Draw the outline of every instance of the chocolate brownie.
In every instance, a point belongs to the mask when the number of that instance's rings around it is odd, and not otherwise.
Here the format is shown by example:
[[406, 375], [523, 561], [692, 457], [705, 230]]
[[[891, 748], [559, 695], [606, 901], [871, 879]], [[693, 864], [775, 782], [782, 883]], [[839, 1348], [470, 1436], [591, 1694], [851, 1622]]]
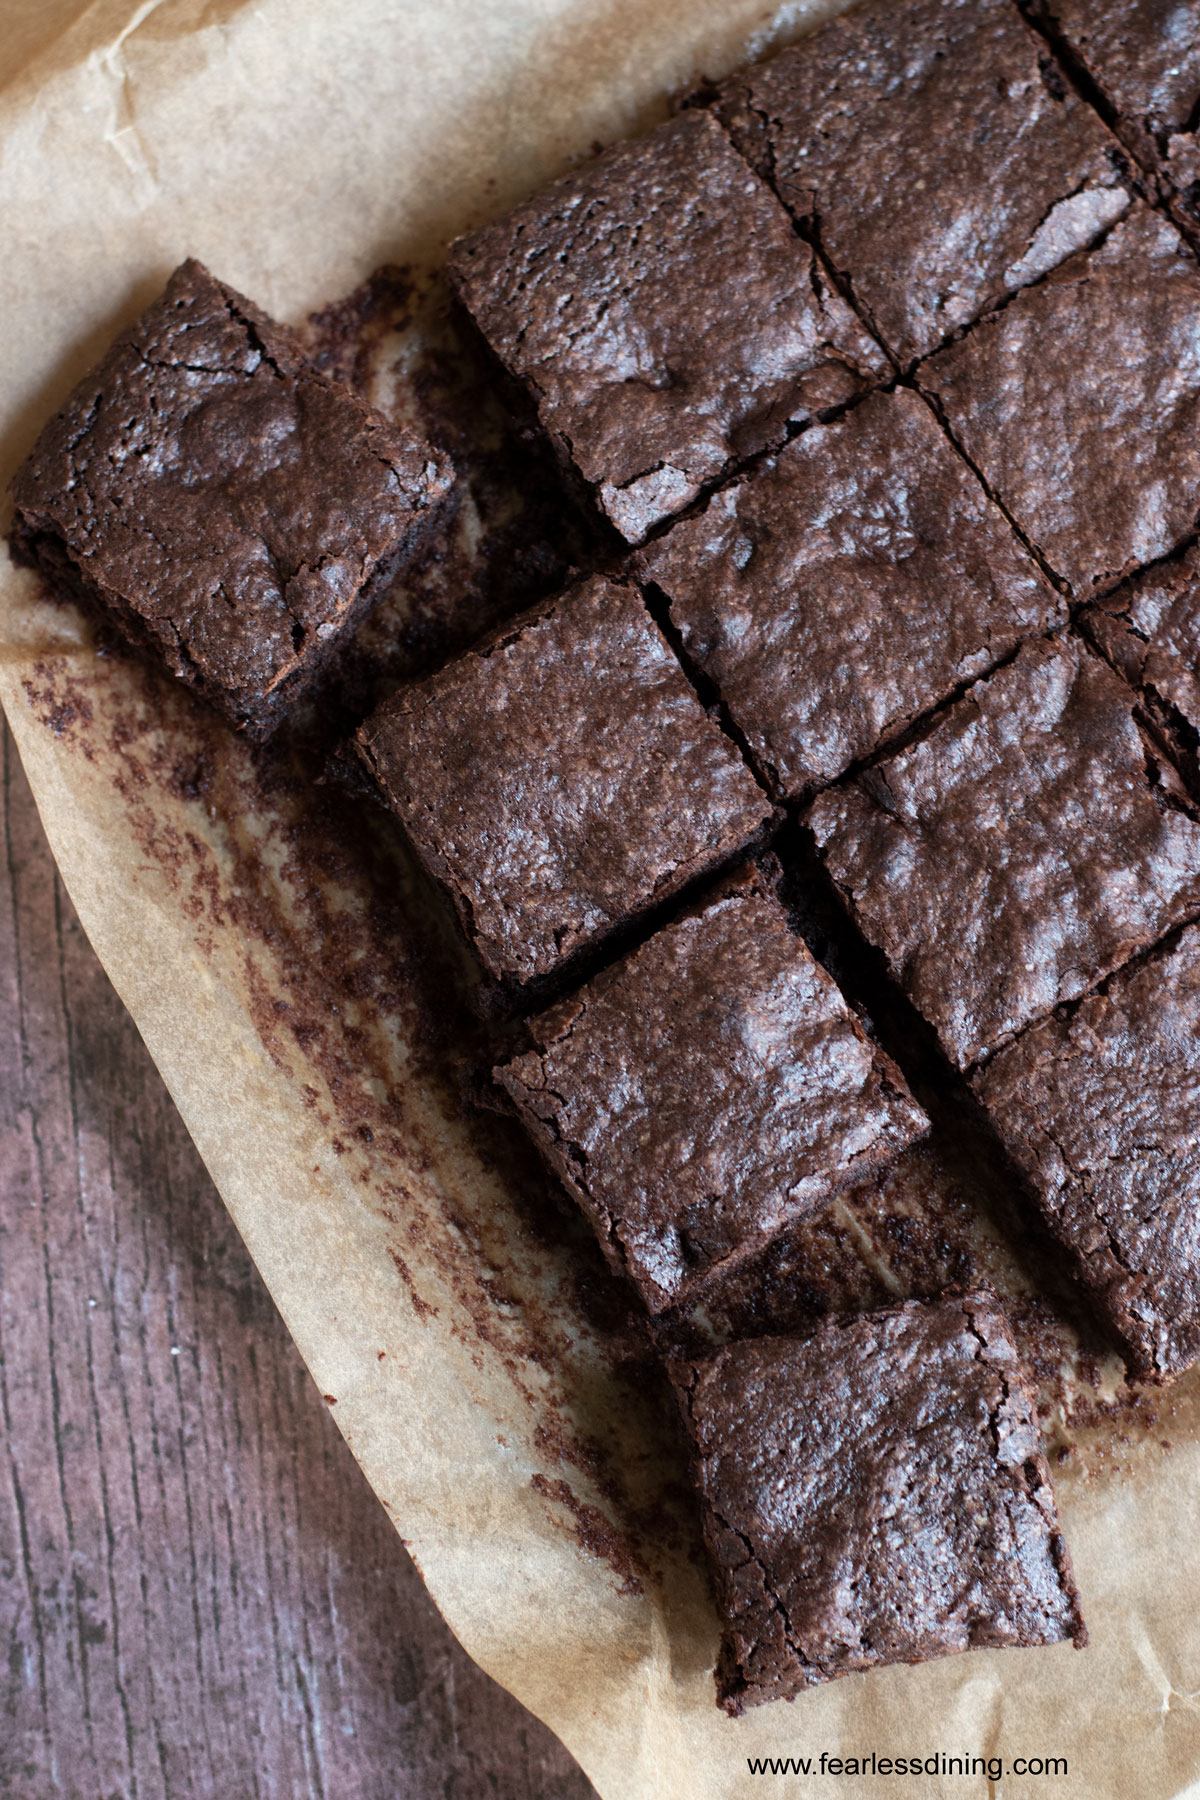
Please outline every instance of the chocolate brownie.
[[707, 1360], [673, 1370], [696, 1459], [706, 1535], [724, 1630], [716, 1676], [719, 1701], [731, 1715], [853, 1672], [894, 1663], [918, 1663], [978, 1647], [1022, 1647], [1088, 1639], [1037, 1424], [1035, 1401], [1005, 1318], [993, 1295], [976, 1293], [825, 1322], [810, 1339], [770, 1338], [731, 1344]]
[[734, 459], [783, 438], [787, 424], [822, 414], [886, 377], [889, 367], [766, 186], [751, 172], [710, 115], [690, 111], [565, 177], [451, 251], [451, 275], [458, 292], [502, 363], [531, 392], [543, 425], [618, 532], [631, 543], [683, 506]]
[[836, 986], [789, 924], [768, 874], [750, 867], [725, 882], [705, 906], [670, 925], [563, 1003], [531, 1021], [536, 1047], [497, 1071], [541, 1151], [586, 1212], [612, 1265], [632, 1278], [652, 1311], [677, 1303], [791, 1222], [813, 1212], [842, 1188], [867, 1176], [925, 1130], [928, 1123], [894, 1064], [867, 1037]]
[[976, 684], [922, 740], [815, 800], [808, 817], [833, 880], [866, 937], [883, 950], [894, 976], [937, 1031], [948, 1057], [965, 1071], [1020, 1030], [1087, 991], [1133, 955], [1200, 910], [1200, 822], [1167, 751], [1138, 718], [1135, 695], [1103, 661], [1076, 642], [1037, 641], [1025, 647], [1012, 664]]
[[750, 160], [767, 175], [799, 223], [819, 234], [821, 248], [852, 284], [855, 299], [902, 363], [922, 356], [1007, 294], [1042, 275], [1122, 216], [1131, 202], [1121, 147], [1091, 110], [1066, 86], [1042, 43], [1005, 0], [879, 0], [827, 24], [814, 36], [734, 79], [721, 92], [717, 108]]
[[1135, 1373], [1159, 1379], [1174, 1378], [1200, 1356], [1200, 929], [1192, 926], [1173, 944], [1112, 976], [1101, 991], [1030, 1029], [996, 1055], [974, 1080], [975, 1091], [1014, 1161], [1028, 1179], [1051, 1230], [1072, 1252], [1099, 1311], [1125, 1344]]
[[1140, 203], [1097, 249], [1071, 260], [919, 369], [917, 378], [943, 409], [950, 428], [1005, 507], [1079, 598], [1110, 588], [1138, 566], [1167, 553], [1193, 531], [1200, 502], [1200, 267], [1171, 225]]
[[191, 260], [174, 272], [165, 291], [116, 342], [46, 427], [15, 481], [14, 550], [99, 609], [131, 641], [159, 652], [175, 675], [254, 736], [265, 736], [313, 681], [394, 574], [451, 484], [450, 461], [410, 432], [396, 428], [308, 362], [298, 338]]
[[1185, 724], [1193, 734], [1200, 731], [1200, 550], [1191, 545], [1178, 559], [1157, 565], [1137, 575], [1102, 602], [1085, 610], [1081, 621], [1090, 636], [1133, 686], [1141, 690], [1157, 709]]
[[486, 970], [503, 983], [522, 984], [546, 978], [574, 954], [747, 846], [770, 816], [771, 806], [733, 745], [708, 716], [635, 589], [597, 576], [510, 624], [495, 640], [397, 693], [358, 731], [356, 747], [425, 865], [446, 890]]
[[639, 568], [666, 593], [686, 654], [714, 682], [770, 791], [794, 800], [823, 785], [1013, 650], [1018, 642], [1064, 618], [1064, 605], [918, 397], [904, 390], [872, 396], [837, 423], [813, 427], [766, 464], [716, 495], [701, 514], [680, 523], [639, 557]]
[[1106, 108], [1114, 115], [1116, 129], [1148, 168], [1163, 173], [1180, 192], [1192, 214], [1199, 212], [1200, 142], [1196, 133], [1200, 110], [1200, 4], [1195, 0], [1137, 0], [1136, 4], [1113, 8], [1109, 0], [1033, 0], [1032, 10], [1101, 95]]

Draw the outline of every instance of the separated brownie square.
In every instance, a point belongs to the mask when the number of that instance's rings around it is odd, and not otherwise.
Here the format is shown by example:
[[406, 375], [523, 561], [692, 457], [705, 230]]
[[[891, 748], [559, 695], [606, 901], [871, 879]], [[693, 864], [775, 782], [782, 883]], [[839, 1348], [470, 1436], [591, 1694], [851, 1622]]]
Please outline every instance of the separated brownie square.
[[1044, 45], [1005, 0], [879, 0], [826, 24], [817, 34], [724, 85], [717, 106], [739, 146], [774, 186], [799, 223], [818, 232], [820, 245], [890, 349], [904, 363], [924, 355], [1006, 295], [1039, 277], [1121, 217], [1131, 203], [1121, 147], [1087, 105], [1067, 87]]
[[546, 978], [571, 957], [745, 848], [771, 816], [771, 806], [734, 746], [705, 711], [635, 588], [594, 577], [511, 623], [493, 641], [394, 695], [359, 730], [356, 747], [425, 866], [446, 890], [485, 969], [500, 982], [520, 985]]
[[394, 426], [308, 362], [298, 338], [191, 260], [174, 272], [165, 291], [117, 341], [46, 427], [15, 481], [14, 551], [109, 617], [129, 641], [158, 651], [174, 674], [251, 735], [263, 738], [307, 689], [394, 575], [451, 485], [450, 461], [416, 436]]
[[1200, 494], [1200, 267], [1172, 226], [1140, 203], [1099, 248], [1071, 260], [919, 369], [918, 380], [942, 407], [950, 429], [1020, 527], [1079, 598], [1109, 589], [1133, 569], [1170, 551], [1194, 529]]
[[892, 1061], [871, 1043], [833, 981], [790, 926], [769, 874], [751, 867], [726, 881], [703, 907], [668, 926], [573, 996], [530, 1022], [536, 1048], [496, 1071], [538, 1147], [589, 1217], [610, 1263], [635, 1283], [652, 1312], [678, 1302], [851, 1183], [863, 1180], [927, 1129], [928, 1122]]
[[794, 800], [826, 784], [1012, 651], [1022, 639], [1064, 619], [1064, 604], [916, 394], [873, 395], [836, 423], [813, 427], [759, 468], [717, 494], [700, 514], [681, 522], [639, 556], [638, 567], [666, 593], [686, 656], [713, 682], [772, 794]]
[[1036, 1420], [1036, 1403], [1005, 1318], [991, 1294], [976, 1292], [826, 1322], [809, 1339], [769, 1338], [729, 1345], [710, 1359], [673, 1370], [696, 1461], [704, 1526], [724, 1629], [716, 1676], [719, 1701], [731, 1715], [859, 1670], [897, 1663], [919, 1663], [968, 1649], [1043, 1645], [1087, 1636]]
[[545, 429], [617, 531], [631, 543], [686, 504], [731, 461], [783, 438], [788, 422], [803, 422], [867, 389], [890, 373], [886, 359], [832, 287], [809, 246], [797, 238], [780, 203], [744, 163], [712, 116], [690, 111], [561, 179], [491, 226], [457, 243], [450, 256], [455, 288], [505, 368], [530, 391]]
[[1137, 4], [1113, 6], [1110, 0], [1032, 0], [1031, 9], [1065, 51], [1065, 56], [1099, 92], [1101, 103], [1114, 114], [1115, 128], [1147, 168], [1163, 173], [1178, 191], [1189, 213], [1200, 218], [1200, 140], [1197, 136], [1197, 119], [1200, 112], [1200, 4], [1195, 0], [1137, 0]]
[[1077, 1258], [1079, 1272], [1101, 1314], [1123, 1342], [1135, 1373], [1164, 1381], [1178, 1375], [1200, 1356], [1200, 931], [1194, 925], [1159, 951], [1115, 974], [1099, 991], [1029, 1030], [999, 1052], [973, 1080], [976, 1093], [1013, 1160], [1027, 1176], [1051, 1231]]
[[1194, 735], [1200, 731], [1200, 552], [1194, 544], [1175, 560], [1159, 564], [1139, 574], [1081, 616], [1085, 630], [1107, 657], [1155, 708]]
[[948, 1057], [965, 1071], [1060, 1004], [1083, 994], [1136, 953], [1200, 911], [1200, 824], [1165, 745], [1138, 717], [1135, 695], [1102, 660], [1074, 641], [1037, 641], [956, 703], [925, 738], [814, 801], [808, 816], [823, 858], [847, 906], [867, 938], [882, 950], [896, 979], [937, 1031]]

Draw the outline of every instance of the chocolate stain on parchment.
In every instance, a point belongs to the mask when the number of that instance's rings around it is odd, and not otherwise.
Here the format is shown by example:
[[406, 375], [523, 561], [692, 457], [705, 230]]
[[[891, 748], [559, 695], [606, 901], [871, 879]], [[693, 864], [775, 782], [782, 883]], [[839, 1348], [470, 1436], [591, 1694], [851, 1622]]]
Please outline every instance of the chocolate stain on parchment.
[[[643, 1593], [673, 1557], [699, 1558], [696, 1504], [687, 1480], [685, 1447], [658, 1353], [696, 1351], [734, 1335], [810, 1330], [822, 1317], [986, 1278], [1005, 1302], [1038, 1387], [1049, 1447], [1069, 1479], [1126, 1470], [1163, 1450], [1164, 1396], [1127, 1387], [1113, 1355], [1089, 1337], [1056, 1272], [1010, 1241], [987, 1186], [945, 1133], [907, 1153], [889, 1172], [783, 1237], [700, 1308], [648, 1325], [512, 1119], [474, 1099], [486, 1090], [496, 1042], [470, 1002], [474, 972], [456, 934], [384, 813], [325, 779], [329, 751], [381, 696], [557, 587], [594, 552], [548, 458], [509, 417], [483, 359], [455, 319], [439, 280], [389, 268], [312, 318], [309, 340], [320, 361], [393, 417], [415, 424], [452, 451], [459, 473], [459, 504], [314, 698], [265, 746], [251, 746], [157, 670], [121, 652], [98, 660], [88, 677], [48, 658], [25, 684], [32, 712], [63, 742], [102, 766], [124, 804], [139, 851], [166, 875], [202, 956], [236, 935], [255, 1029], [267, 1053], [297, 1084], [337, 1159], [385, 1227], [396, 1277], [417, 1319], [451, 1329], [480, 1367], [499, 1361], [521, 1408], [536, 1492], [558, 1526], [565, 1511], [580, 1547], [609, 1566], [622, 1594]], [[420, 1086], [463, 1131], [466, 1174], [456, 1185], [406, 1093]], [[450, 1318], [422, 1291], [420, 1271], [431, 1267], [455, 1301]]]

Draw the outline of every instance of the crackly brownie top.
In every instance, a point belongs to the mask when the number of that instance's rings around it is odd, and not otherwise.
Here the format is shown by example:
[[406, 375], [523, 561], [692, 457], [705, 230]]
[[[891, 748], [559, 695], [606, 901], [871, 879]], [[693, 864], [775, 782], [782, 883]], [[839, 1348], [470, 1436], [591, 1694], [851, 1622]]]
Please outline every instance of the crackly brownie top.
[[1176, 946], [1120, 972], [1065, 1017], [1052, 1016], [1003, 1049], [976, 1077], [976, 1090], [1017, 1164], [1031, 1180], [1053, 1229], [1081, 1258], [1084, 1276], [1112, 1325], [1130, 1349], [1137, 1373], [1167, 1378], [1177, 1376], [1200, 1355], [1200, 929], [1188, 927]]
[[546, 975], [574, 952], [742, 847], [770, 815], [770, 805], [735, 748], [706, 713], [635, 589], [594, 577], [510, 625], [497, 640], [400, 691], [358, 733], [359, 750], [424, 860], [448, 889], [486, 967], [500, 979], [523, 982]]
[[809, 817], [827, 865], [866, 936], [884, 950], [894, 974], [938, 1033], [952, 1060], [965, 1070], [1015, 1032], [1090, 988], [1133, 953], [1200, 909], [1200, 824], [1171, 762], [1135, 719], [1133, 693], [1100, 659], [1073, 642], [1039, 642], [1024, 647], [1013, 664], [974, 686], [923, 740], [814, 801]]
[[1159, 152], [1168, 153], [1171, 135], [1194, 131], [1200, 98], [1200, 4], [1195, 0], [1136, 0], [1136, 4], [1113, 6], [1109, 0], [1038, 0], [1037, 11], [1062, 37], [1120, 114], [1153, 140]]
[[1200, 551], [1193, 545], [1179, 558], [1144, 571], [1084, 615], [1086, 628], [1128, 680], [1182, 717], [1193, 730], [1200, 730]]
[[730, 1713], [848, 1673], [888, 1663], [915, 1663], [977, 1647], [1027, 1646], [1086, 1637], [1036, 1421], [1034, 1401], [1006, 1320], [991, 1295], [976, 1293], [828, 1322], [806, 1341], [776, 1338], [737, 1343], [676, 1373], [686, 1421], [694, 1438], [707, 1542], [715, 1567], [725, 1630], [717, 1676], [719, 1697]]
[[951, 428], [1015, 520], [1080, 597], [1111, 585], [1139, 565], [1169, 552], [1194, 526], [1200, 485], [1200, 268], [1170, 224], [1140, 204], [1096, 250], [1076, 257], [921, 368], [918, 379], [941, 401]]
[[769, 463], [718, 494], [701, 514], [681, 523], [643, 554], [639, 566], [666, 592], [687, 653], [712, 678], [770, 787], [791, 799], [827, 782], [1012, 649], [1021, 638], [1044, 629], [1062, 616], [1062, 603], [917, 396], [903, 390], [869, 398], [838, 423], [810, 428]]
[[1030, 282], [1093, 238], [1128, 207], [1119, 147], [1091, 110], [1067, 89], [1045, 50], [1008, 0], [878, 0], [824, 26], [816, 36], [734, 79], [722, 92], [719, 109], [750, 159], [771, 179], [796, 218], [817, 223], [823, 249], [844, 273], [890, 348], [905, 361], [926, 353], [1004, 294]]
[[747, 1253], [788, 1222], [811, 1212], [841, 1188], [868, 1175], [926, 1129], [927, 1122], [894, 1065], [866, 1036], [835, 984], [795, 933], [768, 882], [753, 869], [728, 881], [708, 905], [662, 930], [643, 947], [531, 1024], [537, 1047], [498, 1072], [537, 1137], [588, 1211], [613, 1261], [634, 1279], [654, 1311], [679, 1299], [720, 1265]]
[[544, 189], [495, 224], [456, 245], [450, 264], [460, 294], [503, 363], [533, 390], [543, 425], [559, 437], [616, 528], [631, 542], [694, 496], [730, 459], [783, 435], [785, 423], [839, 403], [887, 374], [886, 360], [833, 289], [777, 201], [746, 165], [710, 115], [690, 111]]
[[85, 583], [128, 630], [161, 646], [175, 668], [238, 716], [248, 713], [310, 653], [336, 636], [343, 616], [379, 563], [398, 551], [419, 515], [449, 488], [449, 465], [423, 442], [401, 432], [310, 365], [294, 335], [191, 260], [174, 272], [165, 291], [117, 341], [45, 429], [14, 485], [19, 534], [32, 550], [43, 537], [59, 541]]

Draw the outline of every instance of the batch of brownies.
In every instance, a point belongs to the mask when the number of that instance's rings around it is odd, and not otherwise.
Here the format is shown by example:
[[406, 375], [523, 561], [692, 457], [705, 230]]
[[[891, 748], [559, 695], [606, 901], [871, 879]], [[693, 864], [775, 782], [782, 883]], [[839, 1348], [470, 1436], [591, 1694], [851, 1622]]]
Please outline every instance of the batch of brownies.
[[[596, 571], [380, 707], [358, 730], [357, 753], [476, 950], [491, 1001], [527, 1017], [526, 1048], [496, 1072], [530, 1134], [652, 1314], [702, 1299], [768, 1243], [892, 1160], [928, 1127], [923, 1111], [780, 901], [777, 833], [805, 833], [852, 920], [968, 1086], [1136, 1377], [1171, 1380], [1200, 1356], [1200, 273], [1191, 238], [1200, 221], [1200, 3], [1050, 0], [1032, 21], [1009, 0], [903, 0], [860, 8], [775, 58], [690, 98], [664, 126], [599, 156], [452, 249], [456, 295], [608, 538]], [[725, 1635], [716, 1682], [729, 1711], [855, 1670], [967, 1649], [1085, 1638], [1027, 1375], [996, 1297], [973, 1290], [828, 1321], [808, 1337], [741, 1341], [671, 1369], [691, 1437]], [[263, 738], [317, 680], [457, 491], [448, 457], [378, 415], [307, 361], [297, 338], [190, 261], [50, 422], [16, 482], [15, 550], [102, 611], [249, 734]]]

